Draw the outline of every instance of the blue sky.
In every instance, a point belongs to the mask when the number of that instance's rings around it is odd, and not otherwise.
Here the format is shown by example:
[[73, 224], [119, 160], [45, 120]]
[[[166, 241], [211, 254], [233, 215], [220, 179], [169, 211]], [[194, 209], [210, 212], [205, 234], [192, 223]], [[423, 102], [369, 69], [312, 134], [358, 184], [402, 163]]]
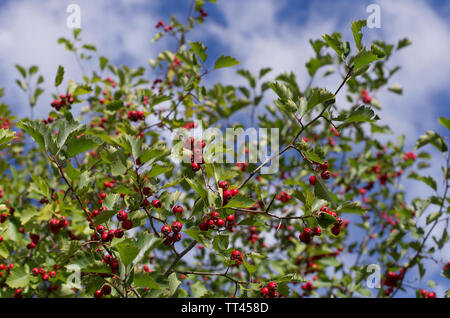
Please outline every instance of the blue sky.
[[[427, 1], [358, 1], [326, 0], [310, 1], [288, 0], [219, 0], [217, 5], [207, 4], [205, 8], [209, 15], [206, 23], [191, 34], [189, 40], [202, 40], [207, 44], [210, 63], [221, 54], [231, 55], [242, 61], [240, 66], [256, 73], [260, 68], [269, 66], [274, 69], [271, 76], [287, 71], [295, 71], [300, 87], [305, 87], [309, 79], [304, 66], [313, 53], [308, 42], [310, 38], [319, 38], [322, 34], [337, 31], [342, 32], [345, 39], [351, 40], [350, 25], [353, 20], [367, 18], [366, 7], [373, 2], [381, 7], [381, 29], [367, 29], [364, 40], [381, 39], [394, 43], [404, 37], [409, 37], [414, 44], [397, 53], [390, 66], [400, 65], [402, 69], [395, 75], [393, 82], [402, 85], [404, 92], [402, 97], [389, 92], [380, 92], [377, 96], [384, 108], [380, 115], [382, 124], [389, 124], [396, 134], [403, 133], [406, 137], [406, 148], [412, 150], [416, 139], [427, 130], [433, 130], [450, 138], [448, 131], [437, 123], [438, 116], [450, 117], [450, 94], [448, 90], [450, 81], [450, 1]], [[72, 3], [80, 4], [81, 11], [82, 39], [96, 45], [100, 53], [116, 63], [134, 66], [147, 66], [148, 58], [153, 58], [163, 49], [174, 49], [176, 45], [172, 40], [164, 40], [155, 44], [150, 41], [155, 32], [154, 26], [159, 19], [168, 21], [172, 12], [180, 21], [185, 20], [190, 0], [120, 0], [116, 1], [100, 0], [49, 0], [43, 1], [21, 0], [2, 0], [0, 4], [0, 85], [6, 88], [4, 101], [12, 107], [14, 113], [19, 116], [29, 114], [26, 97], [14, 82], [18, 74], [14, 67], [15, 62], [27, 67], [33, 64], [39, 65], [46, 80], [46, 92], [40, 99], [36, 107], [35, 116], [44, 119], [50, 109], [50, 95], [57, 65], [61, 63], [66, 69], [65, 83], [70, 78], [80, 81], [81, 73], [72, 55], [55, 42], [62, 36], [70, 36], [71, 30], [66, 27], [67, 6]], [[218, 80], [236, 84], [244, 83], [242, 78], [236, 76], [234, 69], [209, 74], [206, 79], [210, 84]], [[423, 173], [437, 177], [441, 191], [440, 168], [444, 162], [442, 156], [434, 149], [427, 149], [433, 155], [432, 166]], [[428, 188], [411, 181], [405, 184], [409, 191], [409, 198], [431, 194]], [[442, 284], [437, 288], [438, 296], [443, 296], [446, 281], [439, 279], [439, 268], [430, 263], [434, 273], [420, 283], [425, 286], [426, 279], [436, 279]], [[334, 90], [340, 80], [337, 76], [331, 76], [323, 80], [319, 78], [313, 83]], [[440, 257], [449, 257], [448, 244]], [[151, 80], [156, 74], [148, 73]], [[337, 101], [345, 104], [341, 96]]]

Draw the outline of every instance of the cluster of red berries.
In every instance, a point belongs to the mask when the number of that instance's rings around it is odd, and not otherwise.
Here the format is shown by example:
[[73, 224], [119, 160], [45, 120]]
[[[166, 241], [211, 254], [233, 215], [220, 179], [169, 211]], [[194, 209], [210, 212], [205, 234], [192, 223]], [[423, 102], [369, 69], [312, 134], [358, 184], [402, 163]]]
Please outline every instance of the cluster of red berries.
[[202, 17], [207, 17], [208, 15], [209, 14], [202, 9], [200, 9], [199, 12], [200, 13]]
[[118, 211], [117, 215], [116, 215], [119, 222], [121, 222], [121, 225], [123, 229], [127, 230], [131, 229], [133, 225], [131, 220], [128, 219], [128, 213], [125, 211], [121, 210], [119, 211]]
[[0, 277], [1, 279], [4, 275], [2, 271], [6, 270], [6, 275], [7, 277], [9, 275], [9, 271], [14, 267], [14, 264], [12, 263], [8, 264], [10, 265], [0, 264]]
[[300, 233], [299, 238], [301, 242], [306, 243], [310, 243], [311, 240], [313, 236], [320, 236], [322, 232], [320, 227], [315, 227], [312, 229], [307, 227]]
[[103, 242], [108, 242], [112, 241], [114, 237], [118, 238], [122, 238], [124, 234], [123, 230], [122, 229], [118, 229], [114, 230], [114, 229], [107, 230], [104, 225], [99, 225], [94, 229], [96, 229], [96, 233], [95, 231], [91, 236], [91, 240], [93, 241], [97, 241], [101, 240]]
[[242, 260], [242, 253], [238, 250], [233, 250], [230, 257], [231, 260], [236, 261], [236, 266], [241, 265], [243, 261]]
[[223, 204], [226, 205], [230, 199], [238, 194], [239, 194], [239, 190], [236, 188], [230, 190], [229, 187], [229, 185], [227, 181], [224, 180], [219, 182], [219, 189], [220, 187], [223, 191]]
[[112, 290], [110, 285], [103, 285], [102, 288], [94, 292], [94, 297], [96, 298], [100, 298], [104, 296], [110, 295]]
[[309, 292], [313, 290], [314, 288], [314, 286], [313, 286], [311, 281], [307, 281], [307, 282], [301, 285], [302, 290], [306, 291], [304, 292]]
[[197, 127], [197, 123], [193, 122], [188, 122], [190, 123], [186, 123], [183, 127], [186, 129], [192, 129]]
[[205, 141], [202, 139], [200, 139], [196, 141], [194, 137], [185, 140], [184, 143], [184, 148], [190, 151], [191, 151], [191, 170], [196, 171], [200, 170], [200, 165], [204, 164], [205, 163], [203, 157], [203, 150], [202, 150], [206, 145]]
[[66, 217], [62, 216], [59, 220], [54, 218], [51, 219], [49, 224], [50, 230], [53, 234], [55, 234], [59, 232], [62, 228], [66, 228], [69, 224], [69, 222]]
[[274, 298], [278, 297], [278, 295], [277, 291], [278, 285], [277, 283], [272, 281], [267, 284], [267, 286], [264, 286], [261, 290], [261, 296], [264, 298]]
[[107, 210], [107, 207], [101, 207], [97, 209], [94, 209], [91, 214], [91, 217], [95, 217], [94, 218], [101, 214], [102, 212]]
[[363, 102], [367, 104], [371, 102], [372, 99], [369, 94], [367, 90], [363, 89], [362, 92], [362, 98]]
[[282, 201], [284, 203], [288, 202], [291, 198], [291, 196], [287, 193], [284, 191], [283, 191], [275, 197], [277, 198], [275, 199]]
[[116, 87], [117, 85], [115, 81], [110, 77], [106, 77], [106, 81], [107, 81], [113, 86], [111, 87]]
[[423, 289], [421, 291], [421, 296], [424, 298], [435, 298], [436, 296], [435, 292], [428, 292], [427, 290]]
[[[40, 275], [43, 281], [48, 281], [50, 277], [51, 278], [55, 278], [56, 277], [56, 273], [54, 270], [50, 271], [49, 270], [48, 274], [44, 268], [39, 268], [35, 267], [32, 269], [32, 273], [35, 277], [36, 276]], [[56, 269], [59, 267], [56, 265], [55, 264], [54, 269]]]
[[104, 181], [104, 187], [109, 188], [113, 188], [115, 184], [115, 180], [113, 179], [109, 180], [111, 181]]
[[[336, 137], [339, 137], [340, 135], [339, 131], [333, 126], [332, 127], [331, 125], [330, 130]], [[332, 141], [332, 138], [331, 139]]]
[[9, 120], [9, 119], [5, 117], [4, 119], [1, 115], [0, 117], [0, 128], [5, 129], [9, 129], [12, 125], [12, 124]]
[[240, 163], [236, 163], [236, 165], [239, 169], [240, 170], [243, 172], [245, 172], [246, 168], [247, 168], [248, 164], [247, 162], [238, 162]]
[[119, 261], [111, 255], [109, 254], [105, 254], [102, 260], [105, 263], [109, 265], [113, 273], [116, 273], [119, 267]]
[[417, 156], [418, 155], [413, 152], [405, 152], [404, 155], [404, 159], [405, 161], [412, 160], [414, 161], [417, 157]]
[[448, 271], [446, 270], [450, 269], [450, 262], [447, 262], [447, 263], [443, 268], [444, 271]]
[[258, 234], [258, 230], [255, 226], [251, 226], [249, 229], [249, 235], [247, 239], [249, 241], [252, 243], [256, 243], [257, 242], [259, 238]]
[[47, 119], [43, 119], [41, 120], [42, 122], [43, 123], [47, 125], [48, 124], [52, 123], [54, 120], [54, 118], [50, 116], [49, 115]]
[[[394, 220], [392, 216], [387, 216], [386, 212], [384, 211], [382, 211], [381, 215], [382, 219], [385, 219], [387, 224], [392, 226], [396, 226], [398, 224], [398, 220], [395, 220]], [[398, 219], [398, 214], [394, 215], [394, 217], [396, 219]], [[382, 224], [382, 228], [385, 228], [386, 226], [386, 224]]]
[[397, 282], [403, 280], [405, 272], [405, 268], [400, 268], [398, 274], [394, 272], [390, 271], [386, 273], [383, 283], [385, 286], [389, 286], [385, 291], [385, 295], [390, 295], [393, 291], [395, 286], [397, 286]]
[[[180, 222], [176, 221], [172, 223], [172, 226], [166, 225], [165, 225], [161, 228], [161, 232], [165, 237], [164, 245], [170, 246], [172, 243], [177, 242], [181, 240], [182, 236], [180, 232], [183, 226], [184, 225]], [[172, 232], [173, 232], [172, 236], [170, 236], [171, 231]]]
[[140, 110], [138, 111], [132, 110], [128, 112], [127, 116], [129, 120], [134, 121], [145, 120], [145, 114]]
[[[327, 161], [326, 160], [323, 164], [315, 163], [315, 169], [319, 171], [322, 171], [320, 175], [322, 179], [327, 180], [331, 177], [331, 174], [329, 170], [328, 171], [329, 166]], [[316, 178], [314, 175], [309, 178], [309, 181], [312, 186], [313, 185], [316, 183]]]
[[40, 237], [38, 234], [30, 234], [30, 239], [31, 237], [32, 242], [31, 242], [26, 245], [27, 249], [34, 249], [37, 245], [39, 243]]
[[143, 271], [147, 273], [151, 273], [152, 271], [148, 265], [144, 265], [143, 267]]
[[59, 97], [59, 99], [55, 99], [51, 104], [51, 107], [55, 108], [58, 112], [62, 107], [69, 105], [71, 105], [74, 101], [73, 97], [72, 97], [71, 93], [66, 93], [68, 94], [61, 94]]
[[163, 21], [161, 20], [159, 20], [155, 27], [156, 28], [165, 27], [165, 25]]

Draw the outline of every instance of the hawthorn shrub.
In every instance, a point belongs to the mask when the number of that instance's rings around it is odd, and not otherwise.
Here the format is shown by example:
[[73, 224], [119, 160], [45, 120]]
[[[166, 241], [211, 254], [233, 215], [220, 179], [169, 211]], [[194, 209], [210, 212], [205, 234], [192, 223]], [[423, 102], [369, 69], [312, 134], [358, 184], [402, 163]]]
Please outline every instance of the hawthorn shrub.
[[[61, 87], [64, 76], [63, 65], [57, 68], [51, 112], [44, 119], [14, 118], [6, 104], [0, 105], [0, 183], [0, 297], [225, 297], [394, 297], [400, 290], [413, 289], [419, 297], [436, 298], [432, 282], [427, 289], [411, 282], [427, 273], [426, 261], [444, 248], [448, 240], [447, 229], [437, 238], [435, 229], [440, 224], [448, 228], [448, 158], [442, 170], [444, 176], [423, 176], [418, 171], [429, 166], [430, 154], [422, 149], [433, 146], [446, 155], [448, 148], [443, 138], [433, 131], [427, 131], [417, 142], [415, 149], [404, 149], [404, 136], [383, 143], [392, 132], [375, 113], [382, 108], [376, 93], [386, 89], [401, 95], [401, 87], [389, 84], [390, 79], [401, 67], [388, 65], [390, 57], [411, 42], [405, 38], [396, 44], [374, 41], [369, 47], [363, 46], [362, 37], [366, 22], [362, 20], [351, 23], [354, 43], [345, 42], [337, 32], [309, 42], [316, 54], [305, 64], [311, 79], [306, 87], [299, 85], [294, 73], [282, 73], [267, 81], [271, 68], [265, 68], [256, 73], [238, 68], [239, 61], [225, 54], [211, 62], [204, 43], [187, 41], [190, 31], [208, 18], [201, 1], [196, 1], [186, 26], [175, 19], [157, 22], [155, 39], [170, 37], [179, 44], [176, 51], [164, 51], [150, 61], [150, 69], [112, 65], [105, 56], [98, 56], [95, 46], [82, 41], [79, 28], [73, 31], [73, 38], [57, 40], [83, 64], [86, 59], [98, 58], [98, 68], [85, 73], [81, 82], [69, 81], [67, 87]], [[191, 132], [201, 123], [204, 128], [246, 128], [240, 123], [229, 123], [240, 116], [260, 127], [280, 129], [280, 149], [261, 162], [220, 163], [214, 160], [230, 151], [214, 141], [214, 135], [204, 139], [191, 137], [168, 139], [178, 128]], [[28, 95], [32, 110], [43, 90], [38, 66], [24, 67], [16, 65], [21, 77], [16, 81]], [[236, 67], [238, 75], [246, 79], [247, 86], [204, 85], [207, 75], [226, 67]], [[406, 201], [401, 179], [405, 176], [424, 183], [436, 191], [435, 195]], [[321, 69], [327, 66], [329, 70], [320, 74], [325, 77], [337, 71], [341, 78], [333, 92], [312, 84]], [[367, 289], [366, 280], [373, 272], [367, 267], [376, 263], [381, 271], [381, 286], [377, 289]], [[261, 168], [278, 158], [281, 166], [277, 173], [261, 174]], [[349, 108], [336, 106], [337, 94], [344, 94]], [[269, 91], [276, 94], [272, 105], [262, 106]], [[449, 278], [449, 263], [434, 259], [443, 266], [442, 276]], [[177, 162], [183, 155], [192, 156], [192, 162]], [[440, 123], [450, 129], [450, 119], [440, 118]], [[437, 183], [443, 181], [444, 194], [438, 192]], [[354, 256], [351, 263], [342, 254]]]

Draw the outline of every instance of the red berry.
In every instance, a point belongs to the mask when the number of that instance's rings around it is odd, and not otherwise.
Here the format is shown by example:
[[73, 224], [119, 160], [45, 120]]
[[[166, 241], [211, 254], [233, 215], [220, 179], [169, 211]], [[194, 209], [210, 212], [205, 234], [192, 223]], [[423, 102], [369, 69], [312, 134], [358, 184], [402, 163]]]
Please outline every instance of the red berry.
[[94, 297], [97, 298], [101, 298], [103, 295], [102, 290], [98, 290], [94, 292]]
[[224, 180], [224, 181], [219, 182], [219, 187], [223, 189], [223, 190], [227, 190], [229, 186], [228, 182]]
[[337, 235], [335, 236], [339, 235], [341, 230], [339, 226], [334, 226], [331, 228], [331, 232], [335, 235]]
[[229, 223], [234, 222], [235, 218], [235, 216], [236, 215], [232, 214], [228, 216], [227, 215], [226, 221], [231, 222]]
[[131, 229], [133, 225], [131, 220], [126, 219], [126, 221], [125, 219], [122, 223], [122, 227], [126, 230], [127, 230]]
[[263, 297], [267, 297], [269, 294], [269, 289], [267, 287], [263, 287], [261, 290], [261, 296]]
[[201, 170], [200, 169], [200, 165], [198, 163], [194, 162], [192, 162], [191, 165], [192, 170], [195, 171]]
[[322, 179], [326, 180], [330, 178], [331, 174], [327, 169], [325, 172], [324, 170], [321, 174]]
[[106, 193], [103, 192], [101, 193], [100, 194], [101, 199], [105, 199], [106, 197]]
[[103, 234], [105, 230], [105, 226], [101, 225], [98, 225], [96, 228], [97, 232], [101, 234]]
[[320, 236], [322, 231], [321, 232], [321, 228], [317, 227], [316, 227], [312, 229], [314, 235]]
[[226, 190], [223, 192], [223, 196], [225, 200], [227, 200], [231, 198], [232, 196], [232, 192], [230, 190]]
[[224, 224], [225, 223], [224, 220], [219, 218], [218, 220], [217, 218], [216, 224], [218, 227], [222, 227]]
[[313, 175], [314, 176], [310, 176], [309, 181], [310, 185], [315, 185], [316, 181], [316, 177]]
[[175, 214], [179, 213], [180, 215], [183, 211], [183, 207], [179, 205], [175, 205], [173, 208], [173, 213]]
[[276, 282], [270, 282], [267, 286], [269, 290], [273, 291], [276, 290], [277, 290], [278, 286]]
[[427, 298], [435, 298], [436, 296], [435, 292], [429, 292], [427, 296]]
[[235, 188], [230, 190], [232, 191], [231, 192], [232, 196], [234, 196], [238, 194], [239, 192], [239, 190]]
[[220, 216], [220, 215], [217, 211], [213, 211], [211, 214], [211, 219], [215, 220], [219, 218]]
[[324, 171], [325, 171], [326, 169], [327, 171], [329, 166], [327, 161], [323, 162], [325, 163], [319, 165], [319, 168]]
[[114, 233], [114, 235], [115, 237], [120, 239], [121, 238], [124, 236], [124, 233], [122, 229], [116, 229]]
[[165, 225], [161, 228], [161, 232], [165, 235], [167, 236], [171, 231], [171, 227], [167, 225]]
[[127, 219], [127, 215], [128, 216], [126, 211], [120, 210], [122, 211], [119, 211], [117, 215], [117, 219], [120, 221], [123, 221]]
[[111, 286], [107, 285], [103, 285], [102, 289], [101, 290], [102, 294], [105, 295], [110, 295], [111, 293]]
[[156, 199], [152, 201], [152, 204], [154, 208], [161, 208], [161, 202], [158, 200]]
[[177, 221], [171, 224], [173, 225], [171, 227], [173, 232], [177, 233], [180, 232], [183, 226], [184, 225], [180, 222]]
[[181, 233], [175, 232], [177, 233], [173, 233], [172, 238], [173, 241], [175, 242], [180, 241], [182, 237]]

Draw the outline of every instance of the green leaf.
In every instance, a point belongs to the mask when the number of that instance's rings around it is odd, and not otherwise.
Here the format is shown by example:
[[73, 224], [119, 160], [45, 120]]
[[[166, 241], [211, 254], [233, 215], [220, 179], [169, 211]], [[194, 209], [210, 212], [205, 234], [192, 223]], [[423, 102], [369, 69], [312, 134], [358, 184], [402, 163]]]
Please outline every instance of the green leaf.
[[174, 169], [173, 165], [162, 165], [154, 164], [151, 169], [146, 175], [148, 178], [152, 178], [161, 174], [165, 173]]
[[450, 130], [450, 118], [439, 117], [439, 123], [445, 127]]
[[308, 101], [308, 108], [309, 110], [316, 106], [316, 105], [321, 104], [334, 100], [335, 96], [334, 94], [329, 91], [325, 89], [319, 88], [313, 88], [307, 99]]
[[100, 65], [100, 69], [103, 70], [108, 63], [109, 60], [106, 58], [102, 56], [100, 56], [99, 59]]
[[20, 266], [16, 266], [12, 269], [10, 270], [6, 283], [9, 287], [14, 288], [21, 288], [26, 287], [29, 283], [31, 277], [31, 273], [29, 272], [27, 264], [26, 267]]
[[160, 238], [152, 234], [145, 232], [143, 232], [139, 237], [137, 241], [137, 246], [139, 250], [139, 252], [134, 259], [132, 263], [134, 265], [135, 265], [141, 261], [147, 253], [151, 251], [160, 245], [164, 240], [164, 238]]
[[207, 58], [206, 50], [207, 48], [203, 43], [199, 42], [194, 42], [188, 41], [188, 42], [192, 48], [192, 49], [199, 57], [203, 62], [205, 62]]
[[200, 298], [205, 296], [208, 292], [207, 288], [206, 288], [204, 283], [200, 281], [197, 281], [193, 284], [191, 284], [191, 290], [194, 297], [195, 298]]
[[70, 137], [74, 136], [82, 132], [85, 128], [84, 126], [76, 121], [72, 120], [61, 120], [57, 122], [58, 131], [56, 139], [56, 143], [59, 148], [61, 148], [66, 142], [69, 138]]
[[353, 62], [353, 66], [355, 70], [357, 70], [368, 65], [372, 62], [377, 60], [381, 58], [380, 57], [371, 51], [368, 51], [364, 49], [361, 51], [354, 57]]
[[71, 158], [79, 154], [97, 147], [98, 146], [102, 144], [102, 140], [99, 138], [92, 136], [87, 135], [83, 135], [78, 138], [78, 137], [74, 136], [70, 139], [67, 145], [67, 158]]
[[258, 266], [252, 264], [248, 264], [246, 255], [243, 255], [242, 259], [243, 261], [244, 266], [251, 276], [254, 272], [256, 272], [258, 268]]
[[353, 213], [358, 214], [362, 214], [366, 212], [367, 211], [363, 209], [360, 202], [355, 202], [347, 201], [340, 205], [339, 205], [337, 209], [335, 210], [338, 212]]
[[32, 121], [28, 119], [24, 119], [20, 121], [19, 121], [17, 125], [20, 128], [24, 129], [39, 145], [45, 152], [46, 150], [46, 139], [52, 138], [51, 137], [51, 133], [43, 123], [39, 121]]
[[247, 208], [252, 207], [255, 203], [256, 202], [252, 199], [248, 197], [241, 194], [238, 194], [231, 198], [231, 200], [223, 207], [226, 208]]
[[151, 277], [149, 273], [143, 272], [136, 272], [134, 275], [133, 281], [135, 286], [138, 287], [144, 287], [158, 290], [160, 287], [158, 283]]
[[343, 43], [341, 36], [342, 35], [338, 33], [334, 33], [330, 35], [324, 34], [326, 35], [322, 35], [322, 39], [336, 52], [341, 60], [345, 60], [350, 51], [350, 44], [347, 42]]
[[21, 66], [17, 64], [15, 66], [18, 71], [19, 71], [23, 78], [26, 78], [26, 69]]
[[369, 106], [361, 106], [349, 113], [348, 115], [344, 115], [342, 114], [334, 119], [334, 120], [339, 121], [345, 121], [346, 123], [357, 122], [373, 122], [379, 120], [379, 118]]
[[400, 40], [399, 41], [397, 45], [397, 50], [401, 50], [400, 49], [405, 47], [413, 43], [407, 38], [404, 38]]
[[[0, 150], [1, 150], [7, 145], [4, 145], [5, 144], [12, 140], [15, 136], [15, 132], [8, 129], [0, 129]], [[2, 146], [3, 144], [4, 146]]]
[[64, 66], [63, 68], [60, 64], [58, 67], [57, 74], [55, 78], [55, 87], [57, 87], [62, 83], [64, 75]]
[[223, 55], [216, 60], [214, 68], [217, 69], [221, 68], [234, 66], [240, 63], [239, 61], [232, 57]]
[[435, 147], [442, 152], [447, 152], [448, 148], [445, 142], [441, 136], [435, 132], [433, 131], [427, 131], [425, 135], [423, 135], [417, 140], [416, 144], [416, 148], [418, 149], [426, 145], [427, 144], [431, 144]]
[[199, 243], [204, 246], [208, 248], [210, 248], [212, 247], [210, 239], [210, 237], [208, 237], [208, 232], [204, 231], [200, 231], [199, 229], [187, 229], [182, 231]]
[[172, 296], [176, 291], [181, 283], [178, 279], [177, 276], [178, 275], [174, 272], [168, 276], [169, 286], [169, 296]]
[[429, 186], [434, 190], [436, 191], [437, 189], [437, 185], [435, 180], [430, 176], [425, 177], [423, 176], [419, 176], [417, 173], [413, 172], [407, 177], [409, 178], [421, 181], [428, 185]]
[[207, 195], [207, 193], [206, 191], [199, 182], [195, 181], [185, 177], [185, 181], [190, 185], [192, 189], [204, 199], [206, 199]]
[[114, 246], [117, 250], [119, 252], [121, 261], [127, 266], [133, 262], [133, 261], [139, 253], [140, 250], [134, 239], [130, 238], [126, 238], [124, 239]]
[[326, 228], [333, 224], [337, 221], [336, 218], [331, 215], [327, 213], [324, 213], [322, 212], [317, 219], [318, 222], [321, 227], [322, 228]]
[[367, 22], [366, 20], [358, 20], [353, 22], [351, 28], [356, 46], [358, 50], [361, 50], [362, 47], [361, 42], [363, 35], [362, 31], [361, 33], [362, 28], [366, 26]]
[[327, 185], [318, 177], [317, 179], [316, 177], [316, 182], [314, 186], [314, 194], [318, 197], [330, 202], [333, 208], [336, 208], [336, 204], [333, 198], [332, 197]]
[[434, 221], [440, 217], [441, 215], [442, 214], [438, 211], [436, 212], [431, 213], [427, 216], [426, 220], [426, 224], [428, 224]]
[[290, 99], [292, 95], [288, 87], [282, 83], [278, 82], [273, 82], [268, 84], [268, 86], [282, 99]]
[[400, 95], [404, 92], [403, 91], [402, 87], [398, 84], [395, 84], [391, 86], [387, 89], [390, 91]]
[[115, 101], [108, 103], [106, 106], [107, 109], [112, 111], [116, 111], [124, 107], [124, 105], [123, 101], [119, 100], [115, 100]]

